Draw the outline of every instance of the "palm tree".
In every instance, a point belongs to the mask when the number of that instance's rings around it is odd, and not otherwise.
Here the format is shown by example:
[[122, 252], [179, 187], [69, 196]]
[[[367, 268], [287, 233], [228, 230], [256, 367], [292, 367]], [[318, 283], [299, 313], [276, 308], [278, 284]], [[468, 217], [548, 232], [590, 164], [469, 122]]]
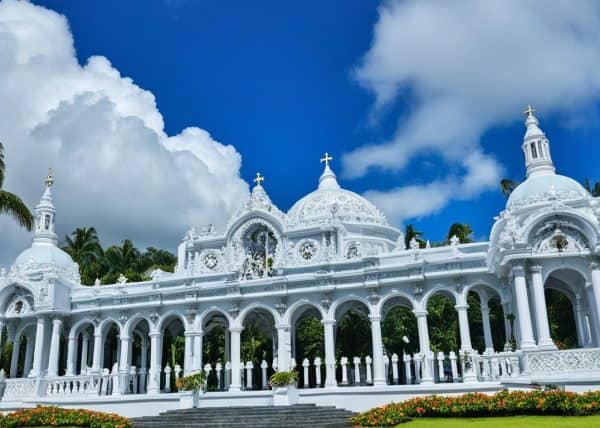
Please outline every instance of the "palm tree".
[[512, 192], [520, 183], [519, 181], [508, 179], [507, 180], [506, 178], [501, 180], [500, 185], [501, 191], [507, 198]]
[[453, 223], [450, 228], [447, 237], [449, 242], [453, 235], [459, 238], [460, 243], [466, 243], [473, 242], [472, 238], [471, 238], [473, 231], [470, 225], [465, 223], [466, 224], [458, 223]]
[[73, 260], [82, 266], [101, 260], [102, 256], [102, 250], [96, 230], [94, 227], [84, 227], [82, 228], [77, 228], [72, 232], [70, 236], [65, 236], [65, 245], [61, 248], [70, 255]]
[[584, 186], [586, 189], [592, 196], [596, 197], [600, 197], [600, 182], [594, 182], [596, 183], [592, 186], [588, 178], [586, 178], [585, 181]]
[[408, 224], [405, 229], [405, 233], [404, 235], [406, 248], [410, 248], [410, 243], [413, 238], [415, 238], [419, 244], [420, 247], [423, 248], [426, 246], [426, 242], [420, 237], [423, 235], [423, 232], [417, 231], [412, 224]]
[[18, 196], [2, 189], [3, 183], [5, 176], [4, 147], [0, 142], [0, 214], [4, 213], [7, 214], [28, 230], [31, 230], [33, 225], [33, 216], [27, 207]]
[[107, 265], [109, 273], [122, 273], [128, 270], [135, 270], [137, 264], [140, 258], [140, 252], [129, 239], [125, 239], [121, 246], [113, 245], [106, 250], [104, 260]]

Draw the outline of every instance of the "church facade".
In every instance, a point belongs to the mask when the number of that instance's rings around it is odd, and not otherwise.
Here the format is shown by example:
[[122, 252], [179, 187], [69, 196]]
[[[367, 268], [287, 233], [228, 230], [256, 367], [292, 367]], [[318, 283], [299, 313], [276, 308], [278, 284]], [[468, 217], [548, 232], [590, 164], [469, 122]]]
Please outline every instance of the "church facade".
[[[57, 246], [51, 176], [47, 177], [45, 192], [36, 208], [32, 246], [21, 253], [9, 269], [0, 271], [0, 328], [3, 347], [12, 346], [10, 369], [1, 379], [0, 409], [31, 406], [38, 402], [116, 411], [128, 415], [154, 414], [180, 405], [174, 380], [203, 369], [215, 386], [201, 397], [198, 406], [231, 404], [256, 405], [274, 404], [267, 378], [275, 371], [296, 368], [300, 376], [299, 402], [326, 403], [357, 410], [419, 394], [498, 390], [507, 387], [529, 388], [533, 384], [551, 383], [574, 389], [594, 388], [600, 384], [600, 202], [577, 182], [555, 173], [549, 142], [529, 108], [522, 147], [528, 177], [511, 194], [504, 209], [495, 220], [488, 242], [461, 244], [455, 236], [446, 247], [421, 248], [415, 239], [406, 244], [402, 231], [390, 225], [378, 208], [360, 195], [340, 187], [325, 155], [317, 189], [296, 202], [285, 214], [270, 199], [258, 174], [249, 199], [220, 234], [211, 227], [189, 229], [178, 248], [176, 272], [153, 271], [152, 280], [130, 284], [122, 275], [115, 284], [86, 286], [80, 284], [77, 264]], [[460, 344], [451, 353], [435, 352], [430, 345], [427, 307], [430, 297], [441, 294], [453, 300], [460, 333]], [[418, 353], [390, 354], [382, 344], [382, 320], [398, 305], [410, 309], [416, 318]], [[559, 350], [551, 338], [545, 295], [546, 289], [560, 290], [571, 304], [578, 344], [575, 349]], [[370, 322], [369, 356], [336, 355], [337, 324], [351, 310]], [[298, 352], [295, 337], [298, 322], [307, 315], [319, 320], [324, 340], [324, 354], [310, 359]], [[243, 361], [242, 331], [250, 325], [272, 334], [273, 351], [267, 361]], [[472, 345], [467, 296], [475, 292], [480, 302], [485, 350], [479, 353]], [[204, 359], [208, 336], [215, 327], [224, 330], [224, 353], [214, 361]], [[493, 337], [488, 301], [499, 300], [503, 314], [503, 337]], [[165, 359], [165, 336], [184, 340], [184, 354]]]

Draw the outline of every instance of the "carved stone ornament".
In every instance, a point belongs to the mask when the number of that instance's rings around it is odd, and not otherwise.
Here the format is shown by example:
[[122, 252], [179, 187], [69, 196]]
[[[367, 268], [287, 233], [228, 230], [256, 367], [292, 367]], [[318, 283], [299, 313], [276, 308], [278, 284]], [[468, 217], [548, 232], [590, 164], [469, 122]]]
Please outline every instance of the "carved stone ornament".
[[237, 318], [240, 312], [240, 309], [238, 304], [233, 304], [229, 309], [228, 311], [232, 318]]
[[117, 283], [120, 284], [124, 284], [129, 280], [122, 274], [121, 273], [117, 279]]

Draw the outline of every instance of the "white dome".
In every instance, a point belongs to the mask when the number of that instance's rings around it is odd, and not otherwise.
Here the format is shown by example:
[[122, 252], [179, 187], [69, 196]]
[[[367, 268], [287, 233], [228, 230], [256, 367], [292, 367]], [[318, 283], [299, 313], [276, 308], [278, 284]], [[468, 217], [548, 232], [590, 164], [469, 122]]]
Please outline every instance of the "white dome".
[[573, 179], [557, 174], [543, 174], [539, 175], [532, 175], [512, 191], [508, 199], [507, 204], [507, 209], [517, 209], [534, 203], [557, 199], [572, 199], [590, 196], [583, 186]]
[[333, 216], [343, 222], [371, 224], [389, 226], [387, 219], [375, 205], [363, 197], [353, 192], [341, 188], [337, 182], [335, 175], [327, 165], [319, 181], [319, 188], [300, 199], [292, 206], [287, 215], [288, 224], [307, 227], [325, 222]]
[[53, 245], [34, 245], [22, 252], [17, 258], [14, 264], [17, 265], [23, 265], [29, 263], [46, 265], [51, 264], [63, 269], [71, 269], [75, 264], [69, 255], [64, 251]]

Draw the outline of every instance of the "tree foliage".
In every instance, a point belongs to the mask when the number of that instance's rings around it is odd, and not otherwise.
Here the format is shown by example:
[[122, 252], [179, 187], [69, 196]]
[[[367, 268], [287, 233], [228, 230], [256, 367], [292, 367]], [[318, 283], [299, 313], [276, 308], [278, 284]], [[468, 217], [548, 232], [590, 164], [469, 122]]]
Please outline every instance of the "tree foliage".
[[5, 171], [6, 165], [4, 159], [4, 148], [1, 142], [0, 145], [0, 214], [5, 214], [13, 218], [18, 223], [27, 230], [31, 230], [33, 226], [33, 217], [30, 211], [23, 201], [16, 195], [7, 191], [3, 190], [3, 186], [5, 175]]

